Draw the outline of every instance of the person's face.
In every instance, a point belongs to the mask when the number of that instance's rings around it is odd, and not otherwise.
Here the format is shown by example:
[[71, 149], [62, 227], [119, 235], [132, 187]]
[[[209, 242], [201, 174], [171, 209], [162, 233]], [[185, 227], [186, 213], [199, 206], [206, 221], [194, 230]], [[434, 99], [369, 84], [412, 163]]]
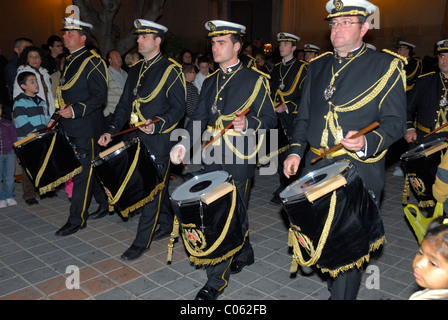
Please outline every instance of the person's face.
[[409, 57], [410, 49], [405, 47], [401, 47], [397, 49], [397, 53], [405, 58], [408, 58]]
[[139, 35], [137, 40], [138, 46], [138, 52], [148, 59], [150, 58], [159, 52], [160, 48], [161, 38], [157, 36], [154, 40], [154, 35], [152, 34], [143, 34]]
[[205, 62], [201, 62], [199, 65], [199, 71], [200, 71], [202, 75], [207, 75], [209, 71], [209, 63]]
[[212, 46], [212, 51], [213, 57], [215, 62], [220, 64], [220, 65], [224, 70], [229, 66], [236, 64], [237, 60], [238, 53], [241, 47], [240, 43], [233, 44], [230, 38], [230, 35], [224, 35], [222, 36], [214, 37], [211, 42]]
[[24, 91], [31, 94], [35, 94], [39, 92], [39, 85], [36, 76], [32, 75], [34, 76], [29, 76], [26, 80], [25, 84], [21, 86]]
[[[369, 28], [368, 23], [360, 24], [358, 18], [354, 16], [344, 16], [342, 17], [333, 18], [332, 21], [338, 23], [337, 27], [331, 29], [330, 37], [333, 47], [337, 50], [339, 54], [343, 53], [347, 53], [357, 48], [361, 45], [363, 36], [365, 35]], [[352, 23], [346, 28], [342, 27], [342, 23]]]
[[33, 45], [33, 44], [27, 41], [21, 41], [21, 42], [18, 48], [14, 48], [14, 50], [17, 54], [20, 58], [20, 56], [26, 47], [29, 47]]
[[192, 62], [192, 57], [191, 53], [188, 52], [184, 53], [184, 54], [182, 58], [183, 58], [183, 63], [187, 64], [191, 64]]
[[53, 45], [49, 47], [52, 54], [52, 55], [56, 57], [58, 55], [63, 53], [64, 49], [63, 43], [59, 41], [55, 41]]
[[122, 58], [118, 51], [112, 51], [109, 55], [109, 60], [108, 60], [110, 65], [115, 68], [121, 68], [121, 67], [123, 63]]
[[64, 46], [71, 52], [75, 51], [85, 45], [86, 38], [84, 35], [80, 35], [76, 30], [69, 30], [64, 32], [63, 37]]
[[448, 288], [448, 261], [430, 244], [428, 240], [423, 240], [419, 251], [413, 261], [414, 276], [418, 285], [424, 288], [435, 289], [444, 289]]
[[196, 73], [194, 69], [191, 70], [193, 71], [188, 72], [185, 74], [186, 78], [187, 83], [188, 82], [192, 82], [194, 81], [196, 77]]
[[34, 68], [38, 68], [40, 67], [42, 62], [39, 52], [33, 51], [31, 51], [28, 53], [27, 60], [28, 65], [29, 65]]
[[438, 61], [439, 69], [444, 73], [446, 78], [448, 78], [448, 54], [447, 52], [445, 53], [440, 53], [438, 56]]
[[305, 61], [309, 62], [310, 61], [318, 55], [314, 52], [305, 52], [304, 59], [305, 57]]
[[279, 49], [281, 57], [283, 58], [292, 56], [294, 51], [296, 48], [291, 42], [287, 41], [281, 41], [279, 44]]

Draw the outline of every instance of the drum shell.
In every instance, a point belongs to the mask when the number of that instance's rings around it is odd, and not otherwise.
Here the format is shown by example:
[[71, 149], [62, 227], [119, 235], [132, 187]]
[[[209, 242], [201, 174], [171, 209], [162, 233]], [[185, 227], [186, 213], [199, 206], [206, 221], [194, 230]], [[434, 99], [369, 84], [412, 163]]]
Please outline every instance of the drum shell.
[[[26, 168], [35, 187], [38, 188], [41, 194], [51, 191], [61, 184], [64, 183], [81, 171], [81, 165], [79, 160], [76, 156], [66, 137], [56, 131], [50, 131], [39, 136], [25, 143], [14, 148], [18, 158], [20, 159], [20, 163]], [[37, 186], [36, 184], [36, 177], [45, 164], [45, 159], [51, 147], [52, 141], [56, 135], [55, 143], [43, 173]]]
[[[352, 167], [345, 176], [348, 185], [336, 189], [336, 204], [334, 218], [324, 247], [317, 263], [320, 268], [332, 271], [343, 270], [353, 267], [357, 262], [366, 260], [371, 250], [371, 246], [384, 239], [384, 228], [378, 207], [370, 194], [365, 188], [362, 180], [357, 173], [356, 168]], [[320, 238], [329, 213], [332, 191], [312, 203], [306, 199], [282, 203], [291, 224], [312, 241], [314, 248], [316, 248]]]
[[[185, 246], [190, 246], [191, 249], [199, 253], [208, 251], [217, 241], [221, 241], [218, 247], [207, 255], [193, 255], [191, 259], [196, 265], [209, 264], [216, 264], [230, 257], [236, 252], [240, 250], [245, 240], [245, 235], [242, 229], [241, 218], [241, 210], [245, 210], [240, 199], [236, 196], [236, 203], [232, 213], [232, 204], [236, 189], [232, 192], [228, 193], [208, 205], [199, 200], [183, 204], [173, 201], [173, 208], [180, 225]], [[203, 234], [206, 245], [199, 250], [192, 242], [188, 240], [188, 235], [193, 230], [198, 234]], [[225, 226], [230, 214], [232, 215], [227, 231]], [[201, 220], [201, 209], [204, 217]], [[205, 227], [203, 232], [201, 228], [202, 224]]]
[[[409, 184], [414, 195], [418, 201], [422, 204], [430, 202], [434, 206], [436, 202], [432, 194], [432, 185], [434, 184], [438, 167], [441, 162], [442, 150], [427, 156], [423, 156], [416, 158], [409, 159], [405, 158], [401, 158], [401, 166], [409, 181]], [[418, 179], [417, 184], [413, 183], [413, 179]]]
[[[114, 154], [98, 159], [94, 161], [94, 169], [98, 177], [105, 189], [109, 199], [109, 203], [115, 206], [122, 216], [127, 217], [130, 212], [135, 210], [152, 200], [157, 193], [162, 179], [160, 177], [156, 164], [143, 144], [138, 140], [134, 140]], [[122, 193], [117, 199], [116, 198], [120, 188], [126, 179], [126, 176], [131, 169], [139, 145], [141, 145], [138, 159], [133, 172]]]

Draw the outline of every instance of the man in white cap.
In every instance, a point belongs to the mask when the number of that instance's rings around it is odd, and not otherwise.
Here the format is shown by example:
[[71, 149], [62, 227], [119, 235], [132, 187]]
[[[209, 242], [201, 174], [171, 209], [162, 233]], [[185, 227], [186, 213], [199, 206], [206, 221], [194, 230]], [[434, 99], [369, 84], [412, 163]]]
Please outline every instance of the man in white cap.
[[448, 130], [446, 127], [424, 139], [424, 136], [433, 130], [447, 123], [448, 103], [448, 39], [446, 40], [441, 40], [437, 42], [437, 53], [439, 72], [434, 71], [420, 76], [416, 82], [414, 89], [409, 93], [408, 100], [407, 121], [408, 129], [406, 133], [405, 138], [408, 143], [412, 143], [414, 147], [420, 144], [425, 143], [438, 138], [448, 138]]
[[[138, 51], [144, 58], [130, 68], [123, 92], [117, 105], [109, 126], [97, 142], [102, 146], [107, 146], [111, 141], [111, 135], [117, 133], [127, 124], [134, 126], [146, 122], [146, 126], [141, 126], [135, 132], [154, 159], [164, 187], [153, 200], [144, 205], [139, 221], [136, 237], [130, 247], [122, 254], [121, 259], [126, 260], [134, 260], [138, 258], [148, 249], [154, 237], [162, 238], [171, 232], [173, 218], [168, 194], [170, 171], [170, 164], [169, 153], [173, 144], [170, 139], [170, 134], [184, 116], [186, 109], [186, 89], [185, 78], [180, 65], [173, 60], [165, 57], [160, 50], [167, 28], [152, 21], [137, 19], [134, 23], [138, 37]], [[156, 227], [158, 222], [160, 226], [157, 234]], [[161, 120], [153, 124], [151, 120]], [[154, 177], [144, 177], [148, 179], [154, 179]]]
[[[242, 36], [245, 31], [245, 27], [235, 23], [219, 20], [213, 20], [206, 23], [206, 27], [212, 40], [212, 51], [214, 60], [221, 67], [215, 72], [205, 79], [197, 107], [186, 128], [190, 137], [184, 139], [173, 148], [170, 155], [173, 163], [179, 163], [185, 157], [187, 146], [193, 146], [193, 130], [195, 123], [200, 122], [200, 133], [204, 132], [207, 126], [214, 126], [218, 133], [230, 123], [233, 127], [211, 145], [204, 150], [204, 172], [219, 170], [223, 170], [232, 175], [239, 196], [243, 203], [238, 211], [238, 218], [241, 223], [242, 234], [246, 235], [244, 244], [240, 250], [234, 253], [230, 252], [214, 263], [206, 266], [208, 280], [204, 287], [197, 293], [196, 300], [214, 300], [221, 294], [227, 285], [231, 274], [241, 272], [244, 267], [254, 263], [254, 253], [249, 241], [248, 231], [249, 225], [247, 210], [251, 181], [254, 175], [256, 167], [256, 140], [258, 131], [264, 129], [268, 130], [275, 127], [276, 119], [272, 101], [269, 95], [269, 85], [267, 77], [254, 69], [246, 68], [237, 57], [242, 47]], [[246, 115], [241, 115], [245, 110], [250, 110]], [[212, 154], [220, 155], [217, 160]]]
[[[70, 52], [61, 75], [60, 82], [56, 93], [55, 104], [59, 111], [54, 113], [52, 119], [48, 124], [50, 127], [59, 113], [60, 117], [59, 125], [77, 151], [82, 167], [82, 172], [73, 177], [73, 191], [69, 217], [67, 223], [56, 232], [56, 236], [66, 236], [86, 227], [87, 219], [103, 216], [109, 212], [109, 207], [105, 193], [95, 174], [93, 174], [91, 160], [98, 155], [100, 149], [96, 142], [104, 127], [104, 117], [102, 109], [107, 97], [108, 74], [105, 62], [98, 54], [86, 48], [91, 36], [92, 25], [75, 19], [64, 18], [63, 39], [64, 45]], [[92, 196], [92, 191], [99, 206], [97, 211], [89, 215], [88, 210]], [[67, 103], [71, 103], [69, 107], [63, 108]]]
[[[281, 191], [294, 181], [296, 177], [286, 178], [283, 173], [283, 168], [282, 164], [285, 159], [285, 151], [289, 148], [288, 137], [293, 131], [293, 124], [294, 118], [297, 114], [300, 102], [303, 84], [306, 77], [306, 63], [295, 58], [294, 53], [300, 40], [299, 36], [290, 33], [282, 32], [277, 34], [277, 41], [279, 44], [279, 50], [282, 61], [276, 64], [271, 74], [271, 94], [275, 107], [275, 111], [278, 118], [277, 128], [278, 140], [278, 170], [280, 184], [270, 201], [270, 203], [275, 205], [282, 204], [279, 195]], [[273, 150], [268, 151], [273, 152]]]
[[417, 79], [421, 75], [422, 71], [422, 61], [419, 59], [414, 57], [414, 49], [417, 47], [413, 44], [408, 42], [403, 41], [399, 41], [397, 48], [397, 53], [402, 56], [407, 60], [407, 65], [405, 66], [406, 76], [406, 91], [409, 93], [413, 88]]
[[[327, 17], [331, 31], [330, 38], [334, 48], [334, 53], [328, 52], [311, 61], [303, 89], [302, 98], [290, 143], [289, 155], [284, 164], [285, 175], [289, 176], [296, 173], [308, 145], [311, 151], [306, 154], [304, 171], [309, 172], [340, 160], [347, 160], [354, 163], [368, 193], [373, 195], [375, 201], [379, 203], [385, 179], [385, 156], [388, 147], [403, 136], [405, 132], [406, 101], [405, 86], [402, 75], [404, 61], [396, 55], [367, 49], [362, 39], [369, 29], [367, 17], [375, 11], [376, 6], [365, 0], [332, 0], [327, 3], [326, 8], [329, 13]], [[343, 267], [336, 277], [330, 276], [328, 284], [332, 299], [355, 299], [360, 285], [361, 273], [357, 266], [363, 265], [361, 260]], [[384, 229], [380, 218], [369, 232], [380, 236], [374, 246], [380, 246], [384, 240]], [[321, 154], [321, 150], [328, 150], [340, 143], [343, 148], [312, 164], [312, 160]], [[376, 121], [380, 122], [378, 128], [356, 138], [351, 138], [354, 134]], [[345, 253], [342, 247], [340, 252], [333, 252], [336, 256]], [[335, 230], [332, 232], [343, 232], [343, 230]], [[351, 235], [342, 234], [345, 238]], [[370, 251], [365, 253], [368, 258]]]

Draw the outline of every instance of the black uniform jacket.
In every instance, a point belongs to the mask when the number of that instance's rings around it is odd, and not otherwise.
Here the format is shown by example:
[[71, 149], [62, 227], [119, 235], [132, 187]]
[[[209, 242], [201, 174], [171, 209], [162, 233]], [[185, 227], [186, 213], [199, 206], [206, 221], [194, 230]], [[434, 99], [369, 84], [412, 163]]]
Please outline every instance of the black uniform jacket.
[[[258, 135], [262, 129], [268, 130], [274, 128], [276, 124], [276, 116], [271, 98], [268, 80], [266, 76], [255, 69], [249, 69], [238, 63], [225, 73], [220, 69], [207, 77], [204, 81], [197, 107], [186, 128], [190, 136], [181, 141], [188, 151], [193, 144], [201, 144], [202, 136], [196, 137], [193, 133], [204, 132], [207, 128], [216, 134], [233, 121], [236, 111], [250, 110], [246, 117], [248, 125], [245, 133], [239, 133], [231, 129], [203, 151], [206, 164], [215, 163], [238, 179], [251, 178], [254, 173], [257, 151], [256, 147]], [[240, 164], [250, 164], [251, 168]], [[200, 120], [200, 131], [197, 126]], [[207, 158], [204, 154], [212, 156]]]
[[[56, 107], [62, 107], [70, 102], [74, 113], [74, 117], [70, 119], [60, 118], [59, 123], [69, 137], [88, 138], [98, 138], [104, 129], [104, 125], [103, 106], [107, 99], [108, 81], [108, 76], [107, 67], [103, 59], [94, 52], [84, 48], [82, 48], [69, 56], [66, 61], [64, 69], [61, 76], [60, 84], [57, 90], [56, 99]], [[54, 120], [57, 116], [56, 113], [52, 117]]]
[[[285, 103], [289, 111], [277, 114], [280, 120], [286, 135], [291, 134], [293, 130], [293, 121], [298, 112], [298, 108], [301, 100], [302, 89], [306, 76], [308, 64], [295, 58], [294, 58], [284, 64], [283, 62], [276, 64], [271, 74], [272, 79], [271, 82], [272, 97], [275, 106]], [[281, 86], [282, 82], [284, 86], [282, 90]]]
[[[446, 79], [441, 72], [433, 72], [420, 76], [416, 83], [414, 88], [408, 96], [407, 117], [407, 124], [408, 128], [414, 128], [428, 133], [438, 127], [446, 123], [446, 116], [448, 105], [441, 107], [440, 102], [445, 93], [445, 88], [448, 89], [448, 79]], [[440, 133], [445, 132], [445, 129], [441, 129]]]
[[136, 132], [147, 148], [156, 159], [159, 157], [167, 157], [174, 142], [170, 141], [170, 136], [172, 131], [180, 120], [184, 117], [186, 110], [186, 93], [185, 78], [179, 65], [168, 59], [159, 53], [147, 63], [142, 59], [129, 69], [128, 76], [123, 93], [116, 108], [112, 122], [106, 132], [112, 134], [119, 132], [126, 123], [131, 123], [132, 118], [136, 116], [137, 123], [143, 122], [149, 119], [153, 120], [160, 119], [160, 121], [154, 124], [154, 129], [153, 134], [148, 135], [136, 129]]
[[[330, 148], [336, 145], [351, 130], [359, 131], [376, 121], [381, 124], [378, 128], [366, 134], [367, 146], [364, 158], [379, 157], [392, 144], [403, 136], [406, 130], [406, 104], [404, 62], [399, 56], [390, 52], [377, 52], [366, 48], [364, 42], [359, 49], [352, 52], [345, 58], [341, 58], [335, 53], [326, 53], [310, 62], [302, 94], [302, 99], [295, 122], [294, 132], [291, 138], [290, 154], [295, 153], [302, 157], [308, 142], [312, 148]], [[338, 74], [333, 85], [335, 90], [331, 98], [327, 100], [324, 96], [324, 92], [329, 85], [333, 74]]]

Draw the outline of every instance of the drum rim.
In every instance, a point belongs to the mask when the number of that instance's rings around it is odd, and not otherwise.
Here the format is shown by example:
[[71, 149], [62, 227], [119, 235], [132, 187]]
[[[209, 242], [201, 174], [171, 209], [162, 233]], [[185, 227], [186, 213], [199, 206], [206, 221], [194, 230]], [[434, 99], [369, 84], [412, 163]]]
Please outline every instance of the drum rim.
[[[419, 145], [412, 149], [408, 151], [407, 151], [400, 156], [400, 160], [405, 161], [416, 159], [420, 158], [424, 156], [422, 153], [423, 151], [428, 149], [427, 146], [433, 147], [432, 146], [446, 142], [448, 142], [448, 138], [437, 138], [437, 139], [424, 143], [419, 144]], [[418, 153], [415, 150], [420, 149]]]
[[[200, 201], [202, 195], [207, 192], [212, 190], [223, 183], [230, 180], [231, 176], [227, 171], [221, 170], [215, 170], [217, 171], [212, 171], [197, 175], [193, 177], [179, 186], [174, 190], [170, 196], [171, 201], [179, 205], [195, 203]], [[225, 179], [221, 181], [216, 185], [212, 188], [207, 187], [199, 193], [196, 193], [194, 197], [192, 197], [181, 199], [176, 199], [176, 195], [181, 192], [182, 188], [188, 188], [190, 185], [189, 189], [194, 186], [193, 182], [195, 181], [199, 181], [199, 178], [203, 177], [207, 177], [214, 174], [215, 175], [222, 175], [223, 179], [225, 176]], [[191, 187], [190, 184], [193, 184]]]
[[59, 133], [55, 130], [51, 130], [49, 131], [44, 132], [40, 132], [37, 134], [39, 135], [34, 138], [30, 140], [25, 142], [26, 143], [21, 144], [14, 148], [20, 148], [25, 146], [32, 142], [36, 141], [43, 138], [45, 136], [51, 134], [57, 134]]
[[[353, 167], [352, 163], [346, 160], [341, 160], [333, 163], [310, 172], [303, 176], [298, 179], [286, 187], [279, 195], [280, 198], [283, 203], [286, 203], [294, 201], [298, 201], [302, 200], [306, 198], [305, 191], [312, 188], [305, 189], [302, 193], [286, 197], [285, 193], [301, 182], [302, 184], [308, 179], [320, 172], [325, 172], [325, 169], [342, 168], [334, 173], [333, 177], [338, 174], [342, 174], [344, 175]], [[312, 187], [316, 187], [328, 179], [326, 178], [332, 177], [327, 175], [327, 177], [312, 186]]]
[[[125, 142], [124, 143], [124, 147], [122, 147], [102, 158], [99, 156], [92, 160], [92, 163], [95, 167], [100, 165], [104, 162], [106, 162], [112, 159], [120, 154], [127, 149], [135, 144], [140, 142], [140, 141], [139, 137], [135, 137]], [[111, 148], [113, 147], [112, 145]]]

